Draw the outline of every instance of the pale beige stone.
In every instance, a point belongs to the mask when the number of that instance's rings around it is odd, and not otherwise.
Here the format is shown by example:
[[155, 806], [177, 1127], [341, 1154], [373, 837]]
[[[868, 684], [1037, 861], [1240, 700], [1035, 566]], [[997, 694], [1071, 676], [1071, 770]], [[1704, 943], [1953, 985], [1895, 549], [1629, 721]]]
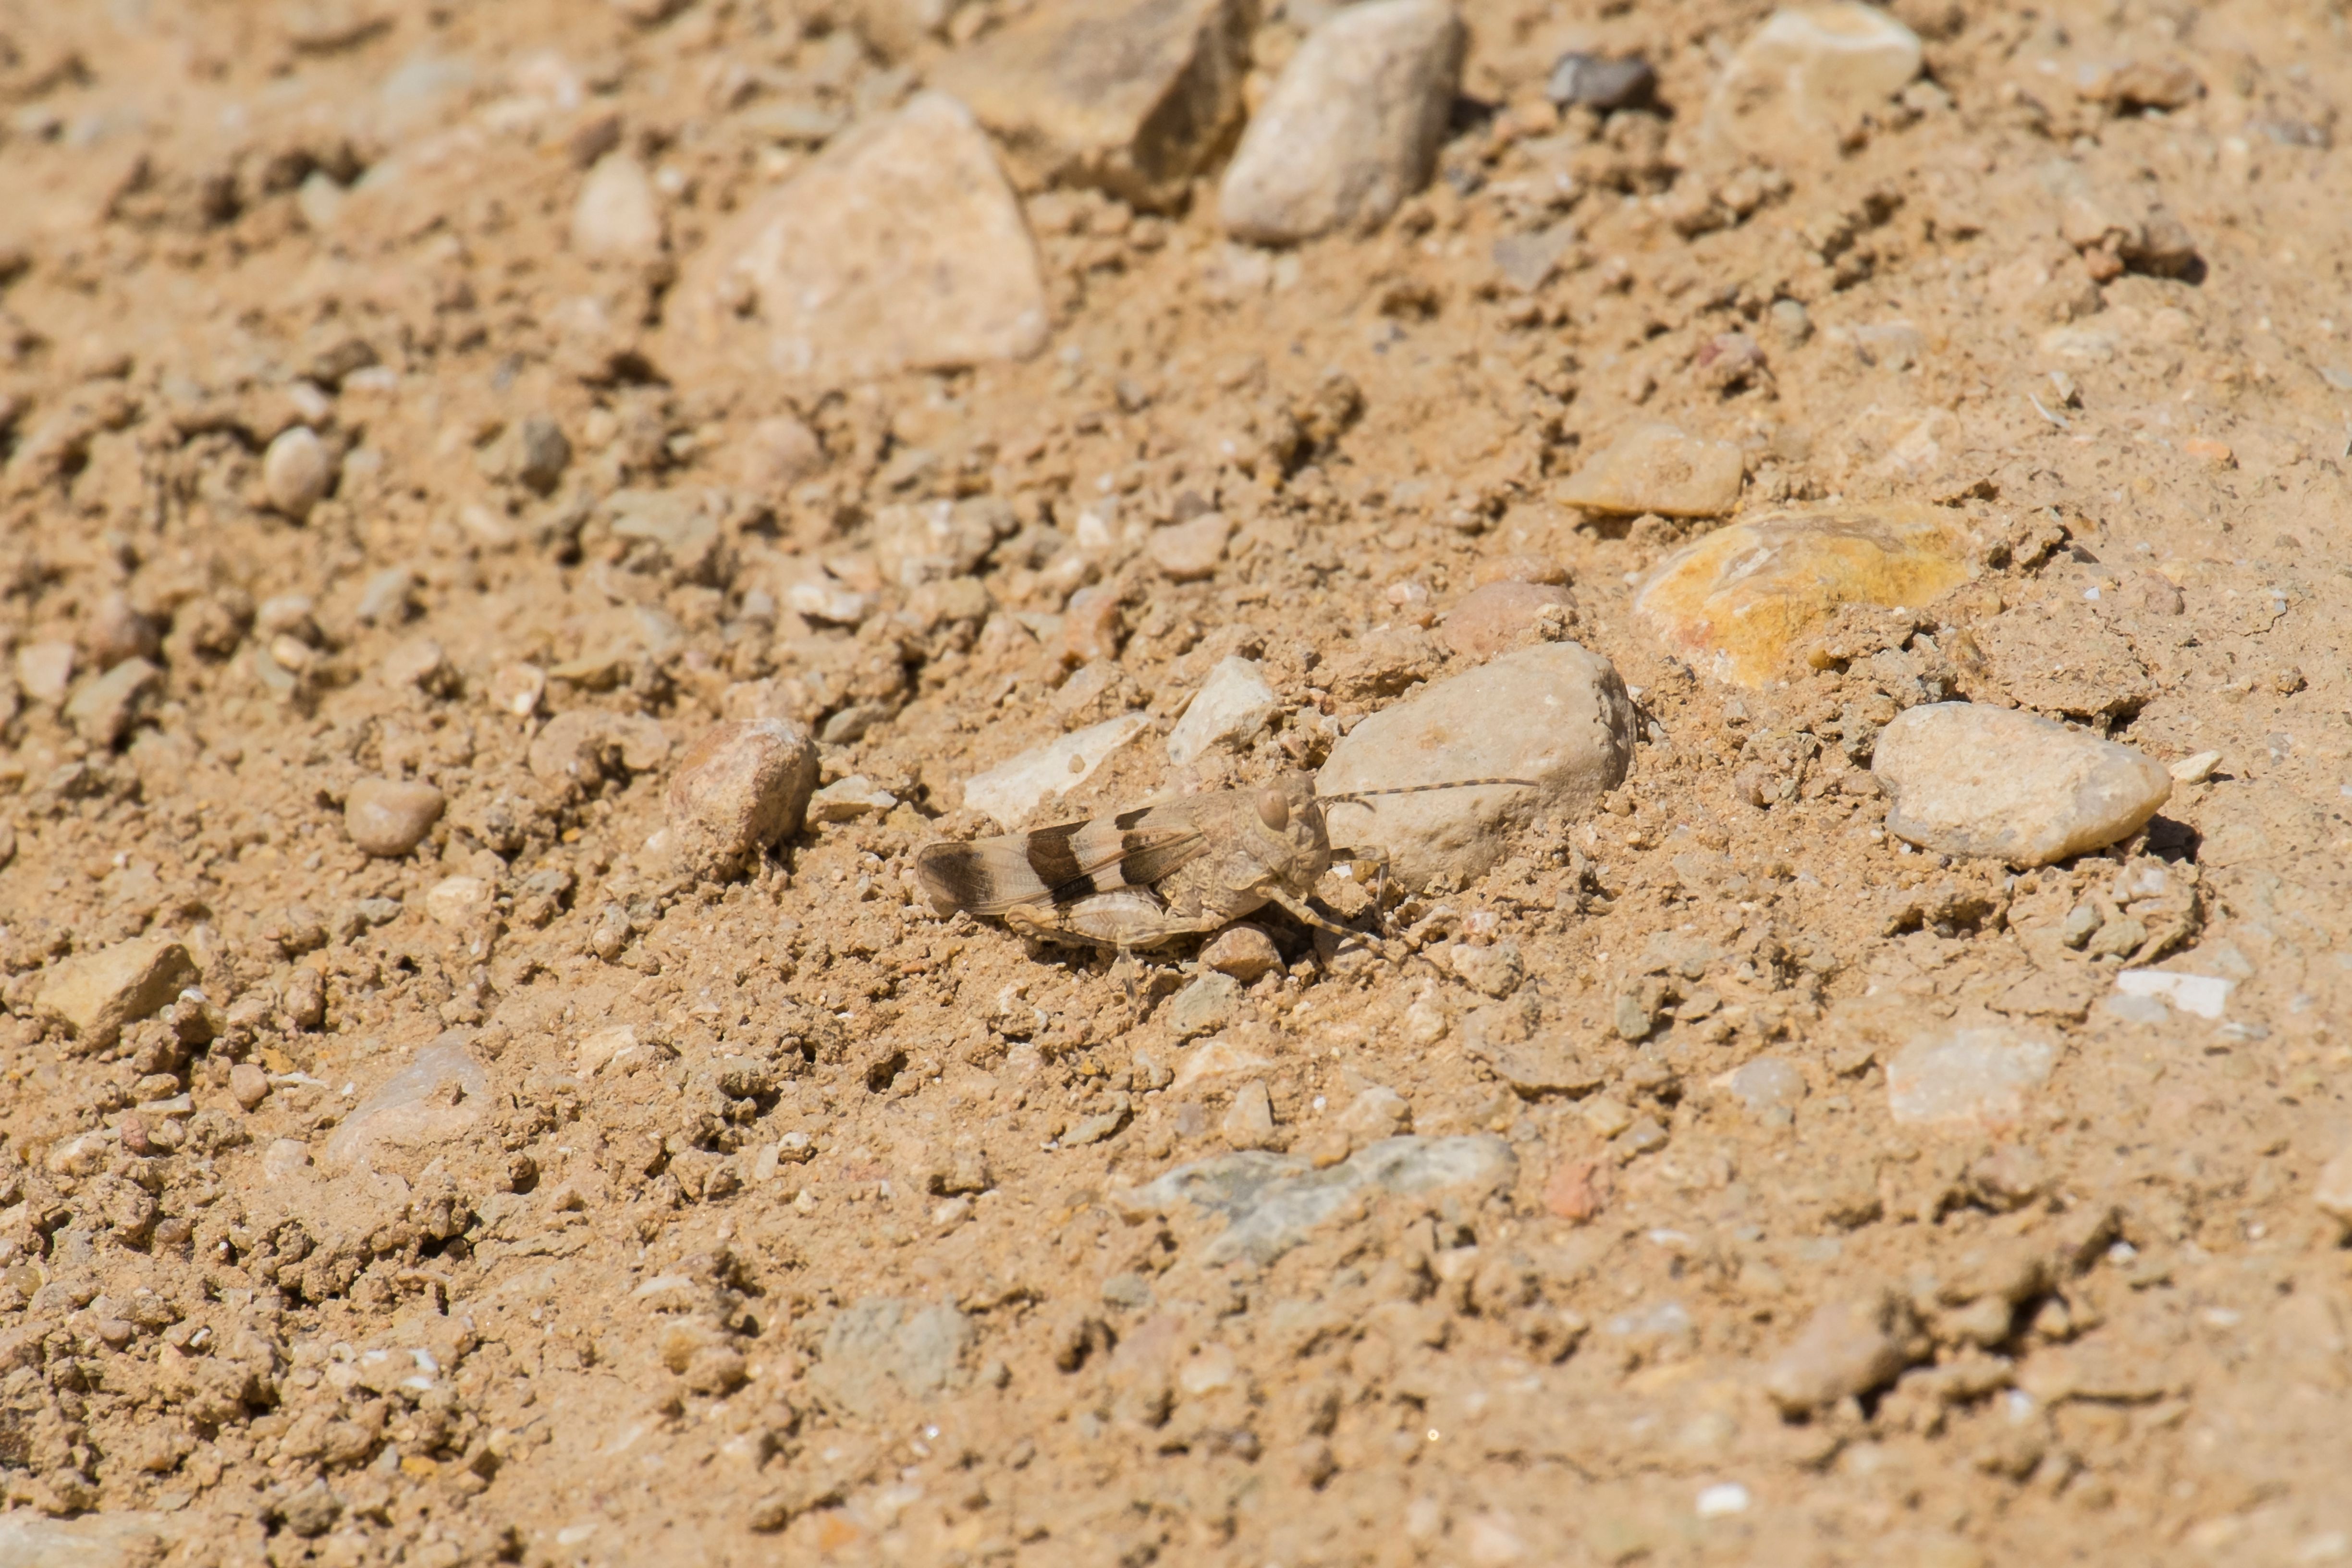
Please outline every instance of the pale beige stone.
[[729, 879], [773, 844], [801, 828], [818, 779], [817, 745], [805, 728], [787, 719], [771, 718], [715, 725], [686, 750], [667, 792], [667, 817], [679, 865], [711, 881]]
[[172, 1003], [183, 987], [196, 983], [197, 972], [185, 949], [178, 942], [150, 938], [122, 942], [100, 951], [58, 961], [48, 968], [37, 1001], [38, 1014], [65, 1024], [87, 1048], [103, 1048], [114, 1042], [125, 1024], [150, 1016]]
[[1694, 437], [1671, 424], [1649, 423], [1632, 427], [1584, 465], [1554, 492], [1559, 501], [1589, 510], [1615, 514], [1654, 513], [1679, 517], [1713, 517], [1729, 512], [1738, 501], [1745, 467], [1738, 448], [1733, 444]]
[[1671, 651], [1717, 679], [1754, 689], [1789, 673], [1789, 659], [1844, 605], [1921, 606], [1969, 579], [1969, 539], [1933, 508], [1885, 506], [1771, 513], [1723, 528], [1680, 549], [1658, 566], [1635, 600], [1635, 608]]
[[1034, 241], [989, 142], [963, 105], [939, 92], [924, 92], [898, 111], [845, 136], [779, 188], [752, 202], [692, 259], [672, 297], [669, 352], [678, 372], [708, 384], [730, 376], [837, 384], [915, 369], [950, 368], [1034, 353], [1046, 342], [1047, 305]]
[[1782, 8], [1748, 38], [1718, 79], [1705, 112], [1705, 133], [1718, 144], [1752, 155], [1794, 162], [1833, 156], [1873, 111], [1885, 110], [1895, 94], [1917, 76], [1923, 60], [1920, 40], [1910, 29], [1883, 9], [1848, 0]]
[[616, 152], [606, 154], [589, 170], [576, 199], [571, 221], [571, 243], [575, 251], [593, 259], [643, 263], [657, 258], [666, 247], [666, 228], [657, 194], [644, 166], [628, 153]]
[[1259, 7], [1254, 0], [1048, 0], [998, 31], [950, 56], [932, 73], [932, 85], [963, 101], [1001, 142], [1024, 180], [1101, 187], [1140, 207], [1166, 206], [1180, 201], [1189, 183], [1226, 142], [1244, 114], [1242, 90]]
[[1219, 219], [1229, 236], [1257, 244], [1288, 244], [1335, 230], [1376, 226], [1429, 181], [1444, 140], [1468, 39], [1462, 20], [1444, 0], [1370, 0], [1339, 11], [1307, 36], [1252, 120], [1219, 188]]
[[345, 820], [347, 833], [354, 845], [371, 857], [392, 858], [405, 855], [418, 845], [441, 817], [446, 800], [439, 789], [423, 783], [374, 778], [361, 780], [352, 786], [346, 799]]
[[2117, 842], [2139, 829], [2168, 798], [2173, 781], [2162, 763], [2138, 751], [2032, 713], [1955, 701], [1913, 708], [1888, 724], [1878, 738], [1871, 771], [1891, 797], [1886, 829], [1906, 840], [1940, 853], [2001, 859], [2019, 867], [2042, 866]]
[[1886, 1065], [1887, 1096], [1891, 1116], [1899, 1125], [1961, 1131], [1994, 1130], [2015, 1125], [2025, 1115], [2027, 1096], [2047, 1081], [2056, 1062], [2056, 1048], [2048, 1041], [2002, 1023], [1939, 1027], [1914, 1036]]
[[1174, 582], [1197, 581], [1213, 575], [1222, 559], [1233, 527], [1223, 513], [1212, 511], [1155, 530], [1147, 543], [1148, 552], [1163, 574]]
[[331, 1169], [346, 1169], [364, 1163], [379, 1163], [413, 1152], [426, 1152], [470, 1135], [483, 1121], [489, 1104], [488, 1074], [471, 1053], [462, 1030], [446, 1032], [363, 1100], [340, 1124], [320, 1152], [320, 1163]]

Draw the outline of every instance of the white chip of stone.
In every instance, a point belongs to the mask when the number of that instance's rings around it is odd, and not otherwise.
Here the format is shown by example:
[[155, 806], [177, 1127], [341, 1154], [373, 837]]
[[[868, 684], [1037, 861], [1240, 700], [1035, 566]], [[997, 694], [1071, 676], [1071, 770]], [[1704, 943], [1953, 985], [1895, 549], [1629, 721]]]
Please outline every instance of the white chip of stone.
[[2208, 750], [2179, 760], [2169, 764], [2168, 771], [2176, 782], [2183, 784], [2200, 784], [2210, 775], [2222, 759], [2222, 753], [2217, 750]]
[[2214, 976], [2147, 969], [2123, 970], [2116, 977], [2117, 991], [2124, 996], [2158, 998], [2181, 1011], [2210, 1020], [2222, 1017], [2234, 981]]
[[1145, 715], [1132, 712], [1065, 735], [965, 781], [964, 805], [982, 813], [1008, 828], [1018, 827], [1037, 806], [1084, 784], [1111, 755], [1147, 726]]
[[1704, 1520], [1744, 1513], [1751, 1504], [1751, 1495], [1745, 1486], [1737, 1482], [1725, 1482], [1707, 1487], [1701, 1491], [1696, 1501], [1696, 1514]]

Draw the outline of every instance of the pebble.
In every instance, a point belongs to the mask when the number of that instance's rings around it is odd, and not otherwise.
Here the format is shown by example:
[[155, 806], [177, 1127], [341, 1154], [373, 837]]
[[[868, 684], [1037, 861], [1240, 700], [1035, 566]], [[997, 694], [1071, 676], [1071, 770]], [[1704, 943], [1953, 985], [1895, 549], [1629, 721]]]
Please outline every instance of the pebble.
[[67, 1025], [86, 1051], [110, 1047], [126, 1024], [148, 1017], [171, 1005], [184, 987], [197, 984], [197, 971], [185, 948], [176, 942], [147, 937], [54, 962], [47, 969], [37, 1003], [38, 1014]]
[[2314, 1202], [2322, 1212], [2336, 1221], [2344, 1235], [2352, 1236], [2352, 1148], [2335, 1154], [2320, 1171], [2314, 1192]]
[[153, 659], [162, 642], [154, 621], [138, 611], [126, 595], [116, 593], [106, 595], [92, 611], [84, 633], [84, 641], [93, 663], [103, 671], [131, 658]]
[[1914, 1036], [1885, 1066], [1890, 1111], [1897, 1124], [1965, 1131], [2014, 1125], [2024, 1114], [2027, 1094], [2048, 1081], [2056, 1058], [2053, 1045], [2004, 1024], [1947, 1026]]
[[931, 73], [932, 85], [961, 101], [998, 138], [1027, 184], [1071, 184], [1105, 189], [1134, 206], [1161, 209], [1181, 203], [1189, 183], [1226, 143], [1244, 115], [1243, 89], [1259, 8], [1245, 0], [1049, 0], [944, 59]]
[[1744, 471], [1743, 458], [1736, 444], [1696, 438], [1670, 423], [1648, 423], [1631, 427], [1554, 490], [1558, 501], [1593, 511], [1615, 514], [1654, 513], [1676, 517], [1717, 517], [1730, 511], [1738, 500]]
[[1790, 657], [1844, 605], [1922, 606], [1969, 579], [1969, 541], [1932, 509], [1891, 505], [1773, 513], [1722, 528], [1676, 551], [1658, 565], [1635, 599], [1635, 607], [1668, 648], [1717, 679], [1754, 689], [1789, 673]]
[[1270, 935], [1262, 927], [1244, 922], [1227, 926], [1203, 947], [1199, 957], [1203, 967], [1246, 985], [1282, 967], [1281, 955]]
[[1706, 110], [1704, 127], [1709, 138], [1752, 156], [1794, 163], [1835, 154], [1871, 113], [1882, 110], [1921, 70], [1923, 47], [1917, 36], [1885, 10], [1852, 0], [1780, 9], [1746, 40], [1719, 77]]
[[1273, 1065], [1265, 1057], [1230, 1039], [1212, 1037], [1182, 1054], [1172, 1079], [1172, 1093], [1180, 1099], [1202, 1089], [1234, 1079], [1262, 1072]]
[[364, 1100], [341, 1122], [320, 1153], [322, 1164], [344, 1171], [395, 1152], [427, 1150], [470, 1135], [482, 1121], [489, 1087], [487, 1072], [471, 1053], [465, 1030], [446, 1031]]
[[1171, 999], [1164, 1016], [1169, 1027], [1179, 1041], [1216, 1033], [1232, 1022], [1241, 1005], [1241, 986], [1234, 977], [1218, 971], [1198, 975]]
[[755, 422], [734, 447], [735, 478], [741, 486], [758, 495], [772, 495], [817, 474], [824, 468], [824, 451], [819, 439], [804, 422], [794, 416], [782, 414]]
[[445, 695], [455, 687], [456, 676], [440, 644], [433, 638], [421, 637], [404, 640], [387, 654], [379, 670], [384, 685], [394, 689], [413, 688], [436, 695]]
[[1717, 1081], [1752, 1112], [1793, 1110], [1808, 1094], [1808, 1087], [1801, 1070], [1791, 1062], [1778, 1058], [1762, 1058], [1751, 1060], [1724, 1076]]
[[1556, 276], [1578, 237], [1574, 223], [1562, 221], [1538, 230], [1500, 236], [1493, 242], [1489, 253], [1496, 270], [1504, 281], [1519, 293], [1533, 294]]
[[2202, 85], [2193, 66], [2178, 59], [2137, 59], [2121, 64], [2088, 64], [2079, 69], [2074, 85], [2079, 97], [2104, 104], [2118, 115], [2152, 109], [2168, 111], [2186, 107], [2202, 94]]
[[1186, 521], [1154, 529], [1145, 547], [1157, 567], [1172, 582], [1192, 582], [1212, 577], [1223, 557], [1233, 529], [1223, 513], [1211, 510]]
[[1203, 1261], [1213, 1266], [1243, 1258], [1264, 1266], [1308, 1238], [1319, 1226], [1344, 1212], [1358, 1193], [1371, 1191], [1415, 1199], [1454, 1192], [1467, 1199], [1511, 1185], [1517, 1165], [1508, 1145], [1498, 1136], [1476, 1134], [1447, 1138], [1403, 1136], [1380, 1140], [1327, 1169], [1318, 1170], [1309, 1159], [1250, 1151], [1223, 1155], [1177, 1167], [1142, 1186], [1108, 1194], [1110, 1201], [1127, 1213], [1140, 1215], [1167, 1212], [1186, 1203], [1225, 1217], [1227, 1226], [1206, 1247]]
[[687, 748], [667, 789], [666, 806], [677, 864], [701, 879], [728, 881], [777, 842], [799, 831], [818, 781], [817, 745], [805, 728], [788, 720], [774, 718], [721, 723], [711, 728]]
[[952, 1388], [962, 1380], [962, 1363], [976, 1338], [970, 1321], [952, 1306], [910, 1299], [866, 1297], [841, 1309], [827, 1326], [818, 1350], [818, 1363], [807, 1373], [806, 1384], [822, 1400], [851, 1415], [866, 1419], [883, 1411], [896, 1399], [926, 1401]]
[[757, 384], [774, 379], [856, 380], [911, 369], [945, 369], [1035, 353], [1047, 339], [1048, 310], [1035, 245], [987, 138], [961, 103], [928, 90], [899, 110], [848, 132], [775, 189], [753, 199], [691, 262], [670, 298], [674, 358], [700, 375], [748, 374]]
[[368, 777], [352, 785], [346, 799], [345, 827], [353, 844], [368, 856], [382, 858], [405, 856], [422, 841], [443, 815], [446, 800], [440, 790], [424, 783]]
[[1891, 1290], [1874, 1300], [1832, 1301], [1818, 1308], [1793, 1342], [1769, 1364], [1762, 1382], [1766, 1393], [1786, 1415], [1805, 1415], [1871, 1392], [1893, 1381], [1913, 1361], [1916, 1329], [1908, 1306]]
[[1465, 1043], [1467, 1050], [1487, 1061], [1498, 1077], [1523, 1099], [1535, 1100], [1553, 1095], [1588, 1095], [1601, 1085], [1601, 1075], [1563, 1039], [1546, 1036], [1518, 1046], [1500, 1047]]
[[598, 160], [585, 176], [574, 204], [571, 223], [571, 247], [584, 258], [625, 263], [647, 263], [660, 257], [667, 242], [666, 226], [657, 194], [642, 163], [625, 152], [611, 152]]
[[261, 1173], [265, 1181], [274, 1185], [288, 1183], [299, 1175], [311, 1164], [311, 1153], [309, 1144], [302, 1140], [288, 1137], [274, 1140], [263, 1149], [259, 1161]]
[[477, 877], [459, 875], [444, 879], [426, 890], [423, 900], [428, 916], [440, 924], [454, 928], [461, 928], [479, 914], [487, 911], [494, 898], [494, 888], [486, 880]]
[[294, 521], [303, 521], [331, 488], [334, 477], [334, 463], [325, 444], [309, 426], [294, 426], [276, 436], [265, 451], [262, 467], [263, 487], [271, 507]]
[[502, 666], [493, 673], [488, 689], [489, 700], [496, 710], [521, 718], [528, 718], [537, 710], [546, 689], [546, 674], [536, 666], [525, 662]]
[[1561, 56], [1552, 68], [1544, 90], [1549, 100], [1563, 108], [1580, 105], [1602, 112], [1643, 106], [1654, 100], [1656, 73], [1646, 60], [1638, 57], [1613, 58], [1573, 50]]
[[542, 415], [527, 417], [519, 428], [516, 447], [516, 477], [530, 489], [541, 496], [551, 494], [572, 458], [572, 446], [559, 424], [551, 417]]
[[62, 701], [70, 685], [78, 660], [77, 650], [73, 643], [56, 639], [26, 643], [16, 651], [16, 669], [18, 687], [26, 698], [36, 702], [55, 705]]
[[1599, 1161], [1565, 1161], [1554, 1167], [1543, 1188], [1543, 1202], [1546, 1212], [1574, 1224], [1584, 1225], [1605, 1210], [1612, 1191], [1607, 1166]]
[[2049, 864], [2123, 840], [2144, 826], [2168, 797], [2173, 782], [2162, 764], [2145, 753], [2034, 714], [1956, 701], [1912, 708], [1887, 725], [1878, 737], [1871, 771], [1890, 797], [1886, 830], [1923, 848], [1949, 855], [1993, 858], [2024, 868]]
[[1566, 612], [1558, 617], [1563, 628], [1573, 617], [1574, 603], [1565, 587], [1532, 582], [1497, 581], [1472, 590], [1446, 616], [1440, 635], [1450, 650], [1465, 659], [1486, 659], [1534, 634], [1548, 612]]
[[365, 625], [396, 625], [406, 620], [415, 609], [414, 596], [418, 581], [413, 570], [404, 565], [380, 570], [367, 577], [354, 612], [356, 618]]
[[1365, 0], [1338, 12], [1309, 33], [1251, 120], [1220, 186], [1220, 219], [1226, 232], [1240, 240], [1279, 246], [1334, 230], [1375, 226], [1430, 180], [1446, 130], [1467, 43], [1466, 30], [1451, 5], [1437, 0]]
[[238, 1062], [230, 1068], [228, 1085], [231, 1094], [244, 1111], [251, 1112], [270, 1094], [271, 1087], [267, 1072], [258, 1065], [249, 1062]]
[[843, 823], [871, 816], [885, 816], [898, 804], [896, 795], [875, 785], [866, 775], [851, 773], [816, 791], [809, 799], [807, 820], [821, 823]]
[[1167, 738], [1166, 748], [1170, 762], [1184, 768], [1214, 746], [1240, 750], [1264, 732], [1280, 711], [1279, 700], [1255, 661], [1231, 656], [1215, 665]]
[[2228, 999], [2236, 983], [2224, 977], [2147, 969], [2126, 969], [2116, 974], [2116, 989], [2123, 997], [2159, 999], [2180, 1011], [2206, 1020], [2220, 1020], [2225, 1014]]
[[1066, 734], [964, 781], [963, 805], [984, 814], [1009, 830], [1020, 826], [1040, 805], [1084, 784], [1118, 749], [1147, 728], [1150, 721], [1142, 713], [1131, 713]]
[[1229, 1146], [1239, 1151], [1278, 1147], [1279, 1142], [1274, 1121], [1268, 1089], [1263, 1079], [1254, 1079], [1239, 1087], [1219, 1125], [1220, 1135]]
[[1334, 844], [1386, 850], [1391, 875], [1414, 889], [1443, 874], [1475, 878], [1500, 857], [1508, 834], [1536, 819], [1579, 816], [1623, 780], [1632, 759], [1638, 719], [1622, 680], [1609, 660], [1565, 641], [1507, 654], [1473, 671], [1435, 682], [1415, 696], [1370, 716], [1340, 741], [1318, 775], [1318, 793], [1328, 797], [1356, 791], [1486, 778], [1530, 779], [1535, 787], [1493, 786], [1437, 790], [1329, 805], [1325, 812]]
[[120, 744], [149, 704], [163, 691], [163, 671], [143, 658], [131, 658], [84, 686], [67, 702], [63, 714], [85, 741], [94, 747], [110, 748]]

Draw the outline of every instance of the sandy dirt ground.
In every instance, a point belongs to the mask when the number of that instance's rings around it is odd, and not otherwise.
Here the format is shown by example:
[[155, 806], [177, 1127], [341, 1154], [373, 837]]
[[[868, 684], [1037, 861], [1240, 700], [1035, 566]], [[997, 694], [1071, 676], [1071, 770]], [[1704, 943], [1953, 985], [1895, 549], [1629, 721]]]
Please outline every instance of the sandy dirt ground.
[[[1423, 172], [1313, 238], [1243, 244], [1228, 166], [1311, 164], [1313, 127], [1267, 110], [1338, 9], [1200, 5], [1232, 79], [1186, 79], [1217, 113], [1154, 121], [1181, 157], [1054, 160], [1002, 116], [1087, 112], [986, 61], [1039, 16], [1004, 0], [8, 1], [0, 37], [0, 1561], [104, 1564], [618, 1563], [2328, 1563], [2352, 1559], [2352, 175], [2334, 146], [2352, 74], [2340, 5], [1898, 1], [1916, 62], [1859, 93], [1759, 50], [1769, 7], [1719, 0], [1468, 0]], [[1267, 907], [1246, 933], [1118, 960], [931, 907], [918, 850], [1318, 769], [1360, 721], [1570, 641], [1622, 682], [1609, 774], [1475, 832], [1476, 868], [1315, 886], [1345, 942]], [[1939, 700], [2034, 713], [2152, 757], [2169, 795], [2110, 844], [2036, 866], [1906, 842], [1872, 761], [1884, 729]], [[1926, 516], [1949, 574], [1917, 605], [1822, 578], [1756, 668], [1699, 652], [1635, 599], [1690, 544], [1776, 511], [1861, 531]], [[1252, 668], [1271, 705], [1179, 764], [1169, 742], [1222, 660]], [[1546, 95], [1565, 52], [1649, 60], [1656, 88], [1616, 109]], [[714, 725], [766, 721], [769, 773], [698, 774]], [[1007, 806], [973, 781], [1056, 742], [1051, 790]], [[1606, 453], [1656, 424], [1673, 458], [1602, 496]], [[848, 159], [884, 126], [933, 128], [893, 172]], [[767, 274], [724, 267], [775, 202]], [[1139, 65], [1096, 37], [1103, 102]]]

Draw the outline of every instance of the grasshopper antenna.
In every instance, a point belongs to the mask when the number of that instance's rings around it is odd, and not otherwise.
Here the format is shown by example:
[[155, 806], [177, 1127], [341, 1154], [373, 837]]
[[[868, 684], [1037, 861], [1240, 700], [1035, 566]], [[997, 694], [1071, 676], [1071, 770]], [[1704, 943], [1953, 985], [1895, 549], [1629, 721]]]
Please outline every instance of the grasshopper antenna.
[[1370, 797], [1422, 793], [1450, 789], [1493, 786], [1539, 787], [1538, 781], [1504, 777], [1488, 777], [1408, 786], [1396, 786], [1318, 795], [1320, 803], [1365, 803]]

